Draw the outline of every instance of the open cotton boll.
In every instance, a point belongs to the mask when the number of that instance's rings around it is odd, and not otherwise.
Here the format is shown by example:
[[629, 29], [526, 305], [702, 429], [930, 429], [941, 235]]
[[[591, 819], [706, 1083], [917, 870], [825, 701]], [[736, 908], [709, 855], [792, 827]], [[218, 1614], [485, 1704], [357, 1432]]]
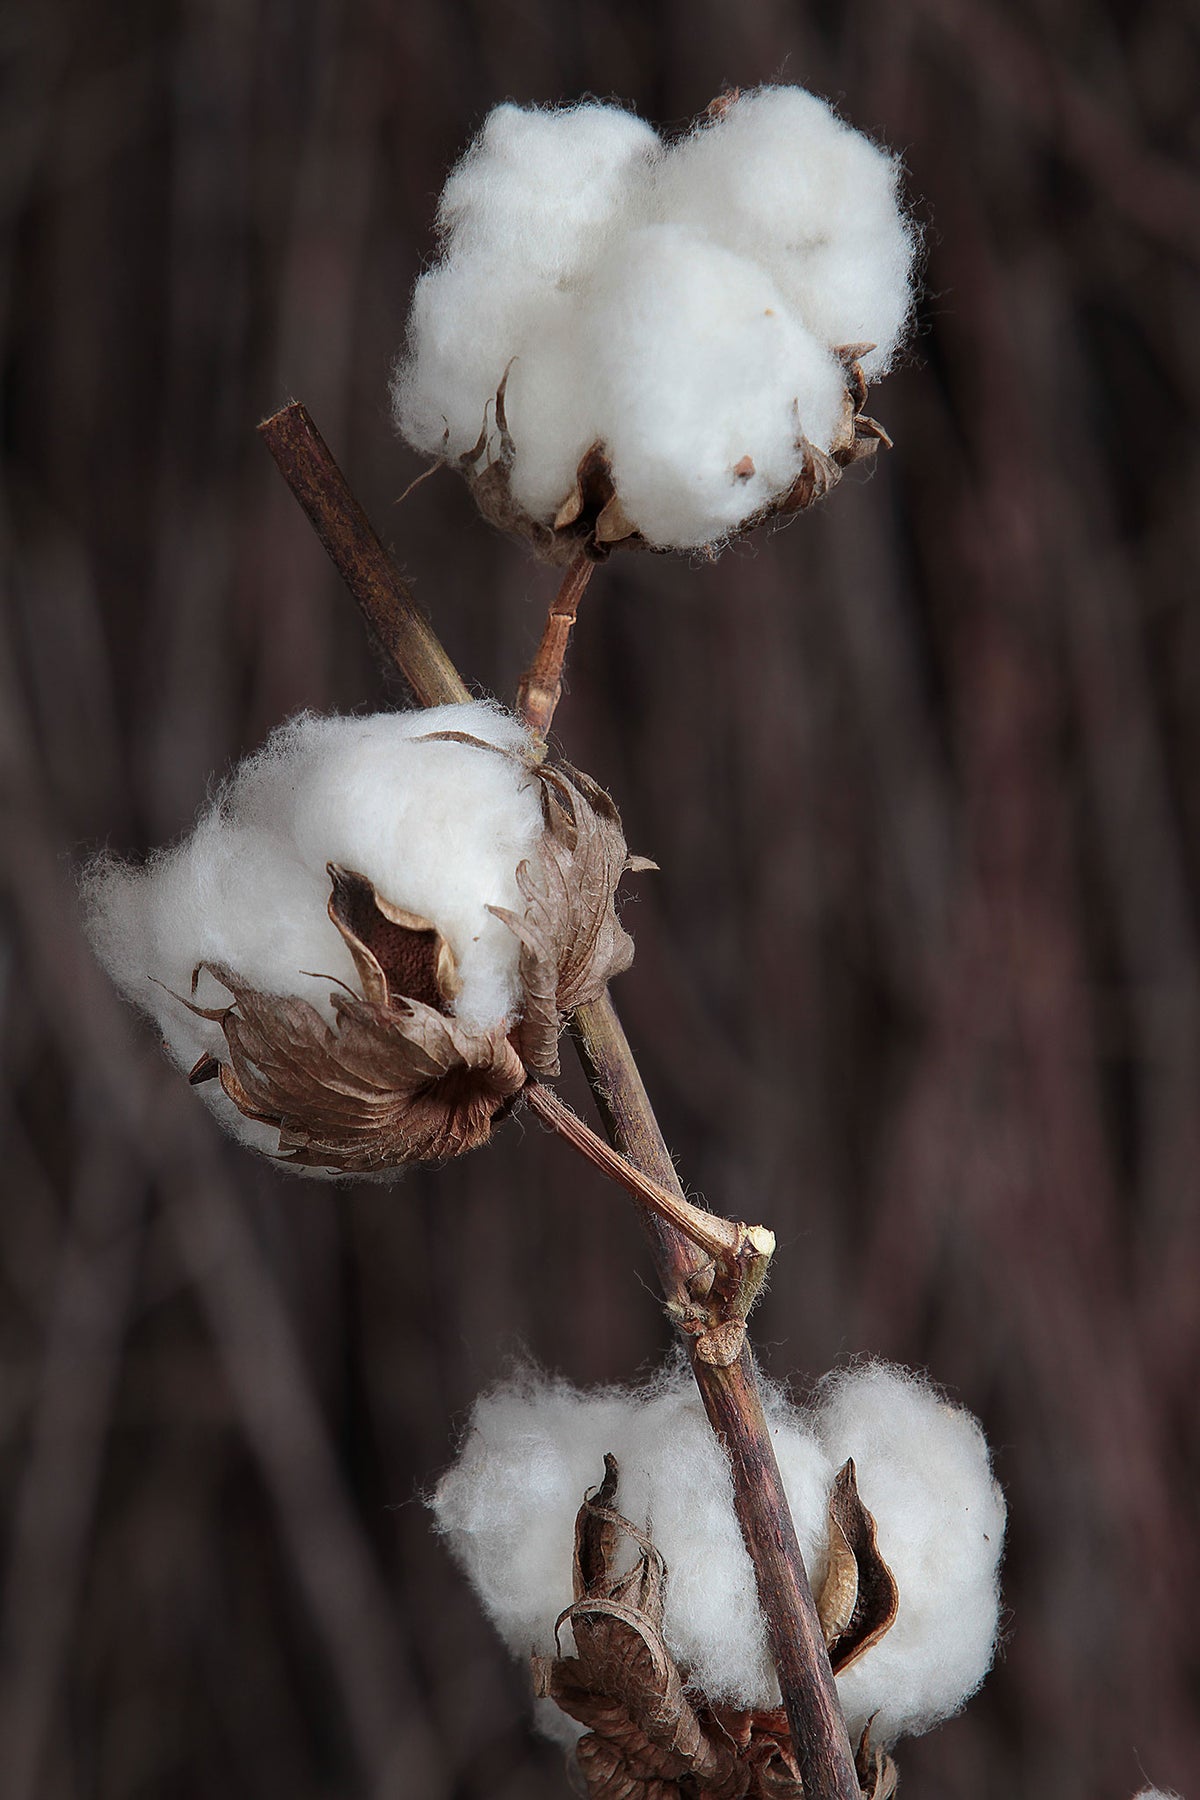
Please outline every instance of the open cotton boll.
[[838, 361], [789, 312], [773, 280], [754, 263], [680, 225], [656, 225], [628, 234], [601, 269], [590, 298], [587, 365], [597, 395], [597, 420], [625, 515], [650, 543], [665, 548], [691, 549], [719, 541], [788, 490], [802, 467], [799, 431], [823, 451], [830, 447], [845, 415], [844, 376]]
[[805, 324], [827, 346], [865, 342], [877, 346], [861, 364], [869, 380], [887, 369], [910, 312], [913, 237], [897, 201], [898, 167], [896, 161], [838, 118], [826, 102], [798, 87], [762, 87], [729, 103], [716, 122], [706, 122], [670, 149], [655, 170], [655, 212], [663, 220], [682, 222], [763, 265]]
[[437, 217], [449, 258], [481, 253], [504, 255], [514, 270], [526, 270], [547, 281], [561, 283], [576, 279], [603, 255], [610, 234], [645, 206], [650, 169], [661, 147], [657, 134], [642, 120], [620, 108], [596, 104], [544, 109], [505, 104], [493, 109], [477, 139], [447, 179]]
[[872, 1720], [872, 1741], [885, 1746], [901, 1735], [919, 1733], [958, 1710], [979, 1685], [992, 1662], [998, 1627], [998, 1576], [1006, 1507], [991, 1471], [987, 1445], [976, 1419], [949, 1403], [918, 1377], [880, 1362], [836, 1374], [825, 1382], [816, 1424], [820, 1438], [834, 1465], [854, 1457], [861, 1497], [876, 1519], [879, 1548], [898, 1584], [899, 1610], [890, 1630], [837, 1680], [852, 1739]]
[[[487, 1027], [506, 1020], [519, 1002], [519, 945], [510, 929], [486, 909], [522, 905], [515, 872], [537, 842], [543, 823], [538, 788], [519, 761], [462, 743], [426, 741], [431, 733], [457, 731], [504, 749], [524, 750], [528, 737], [519, 722], [489, 704], [472, 704], [362, 718], [301, 717], [280, 728], [219, 793], [188, 838], [137, 869], [102, 858], [84, 879], [89, 928], [94, 947], [119, 988], [155, 1018], [176, 1060], [185, 1068], [223, 1045], [220, 1024], [198, 1018], [183, 1004], [198, 964], [225, 965], [262, 993], [303, 997], [329, 1020], [331, 985], [355, 986], [356, 970], [343, 938], [328, 916], [329, 862], [357, 870], [391, 904], [433, 922], [449, 944], [461, 978], [454, 1014], [470, 1026]], [[215, 1082], [201, 1090], [244, 1140], [268, 1149], [275, 1133], [237, 1114]], [[229, 993], [206, 972], [195, 995], [201, 1005], [225, 1005]]]
[[[605, 1453], [615, 1455], [621, 1472], [616, 1503], [623, 1515], [649, 1531], [668, 1568], [663, 1627], [667, 1648], [709, 1698], [744, 1706], [772, 1706], [779, 1701], [751, 1564], [734, 1514], [729, 1470], [686, 1370], [671, 1369], [660, 1382], [642, 1391], [610, 1388], [587, 1392], [533, 1373], [478, 1399], [460, 1458], [439, 1484], [432, 1502], [435, 1517], [506, 1643], [515, 1654], [554, 1653], [554, 1622], [571, 1600], [574, 1521], [581, 1501], [602, 1479]], [[774, 1398], [768, 1407], [772, 1430], [803, 1552], [815, 1558], [823, 1541], [831, 1465], [806, 1422]]]

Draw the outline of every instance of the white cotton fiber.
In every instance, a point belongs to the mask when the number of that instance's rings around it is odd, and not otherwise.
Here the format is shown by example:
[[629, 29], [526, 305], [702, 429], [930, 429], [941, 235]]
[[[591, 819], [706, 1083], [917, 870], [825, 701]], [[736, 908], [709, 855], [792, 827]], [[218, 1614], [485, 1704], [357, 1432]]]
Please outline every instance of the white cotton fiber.
[[872, 379], [887, 369], [910, 312], [913, 235], [897, 204], [898, 164], [892, 158], [839, 119], [826, 102], [800, 88], [782, 86], [759, 89], [734, 100], [716, 123], [703, 124], [669, 151], [656, 170], [656, 211], [660, 217], [683, 222], [763, 264], [809, 330], [827, 345], [871, 343], [877, 348], [862, 360], [865, 375]]
[[897, 202], [897, 163], [804, 90], [776, 86], [744, 95], [668, 149], [642, 121], [615, 107], [497, 108], [448, 180], [438, 212], [442, 259], [417, 284], [393, 393], [397, 424], [416, 449], [455, 460], [486, 436], [486, 461], [500, 454], [493, 399], [506, 372], [512, 497], [531, 518], [548, 524], [572, 490], [580, 456], [596, 441], [608, 450], [623, 511], [644, 538], [660, 548], [693, 549], [717, 544], [787, 493], [801, 467], [797, 433], [827, 451], [841, 422], [845, 375], [834, 351], [845, 344], [874, 343], [863, 365], [869, 378], [888, 368], [910, 314], [913, 236]]
[[500, 252], [517, 266], [547, 281], [563, 284], [579, 279], [605, 252], [609, 237], [638, 206], [661, 143], [653, 129], [638, 117], [617, 107], [589, 104], [557, 109], [523, 109], [507, 103], [492, 110], [478, 138], [449, 176], [439, 204], [438, 225], [448, 257]]
[[[554, 1622], [570, 1603], [574, 1519], [585, 1494], [600, 1483], [605, 1452], [615, 1454], [621, 1471], [616, 1507], [652, 1536], [667, 1565], [664, 1635], [677, 1664], [708, 1698], [746, 1707], [774, 1706], [779, 1698], [749, 1559], [734, 1514], [728, 1471], [687, 1370], [676, 1365], [649, 1388], [582, 1391], [531, 1370], [477, 1400], [459, 1459], [441, 1481], [432, 1502], [436, 1520], [509, 1648], [518, 1656], [554, 1653]], [[818, 1592], [826, 1563], [828, 1497], [836, 1469], [853, 1454], [861, 1493], [877, 1519], [880, 1546], [900, 1585], [900, 1614], [885, 1638], [839, 1678], [839, 1692], [856, 1738], [871, 1715], [875, 1743], [925, 1729], [964, 1703], [990, 1665], [999, 1614], [996, 1578], [1005, 1514], [978, 1424], [905, 1371], [876, 1363], [829, 1379], [816, 1415], [796, 1411], [777, 1394], [766, 1395], [768, 1421], [806, 1564]]]
[[992, 1476], [987, 1445], [977, 1421], [916, 1376], [887, 1364], [874, 1362], [827, 1378], [817, 1421], [819, 1436], [834, 1465], [854, 1457], [861, 1497], [876, 1519], [879, 1547], [899, 1586], [899, 1612], [886, 1635], [839, 1679], [839, 1690], [853, 1737], [873, 1715], [872, 1740], [885, 1745], [901, 1735], [916, 1735], [959, 1709], [983, 1679], [992, 1662], [998, 1626], [998, 1575], [1005, 1521], [1004, 1498]]
[[[571, 1601], [574, 1520], [582, 1499], [603, 1480], [605, 1452], [615, 1454], [621, 1471], [616, 1506], [634, 1523], [650, 1531], [669, 1569], [663, 1634], [673, 1655], [710, 1697], [741, 1705], [774, 1704], [778, 1699], [750, 1562], [735, 1518], [727, 1467], [687, 1370], [675, 1370], [641, 1392], [615, 1388], [582, 1391], [532, 1371], [478, 1399], [459, 1460], [443, 1478], [431, 1503], [438, 1523], [509, 1648], [518, 1656], [554, 1651], [554, 1622]], [[771, 1424], [805, 1555], [812, 1555], [823, 1540], [826, 1497], [832, 1470], [803, 1419], [776, 1401]]]
[[600, 399], [596, 425], [610, 456], [615, 484], [629, 519], [653, 545], [692, 549], [727, 534], [789, 488], [802, 467], [799, 433], [828, 450], [843, 412], [844, 378], [836, 359], [791, 315], [774, 283], [759, 265], [678, 225], [657, 225], [629, 234], [599, 273], [591, 298], [587, 366], [595, 372]]
[[[522, 410], [522, 389], [546, 351], [565, 310], [621, 225], [642, 206], [659, 140], [648, 124], [618, 108], [591, 104], [549, 111], [504, 105], [493, 110], [481, 133], [447, 180], [438, 211], [443, 258], [416, 283], [408, 327], [409, 353], [397, 369], [392, 396], [399, 428], [415, 447], [430, 454], [462, 456], [478, 442], [503, 377], [510, 370], [509, 417], [530, 462], [556, 455], [558, 493], [537, 510], [553, 513], [568, 490], [579, 457], [538, 442], [543, 435], [556, 441], [555, 416], [578, 409], [578, 372], [554, 374], [551, 394], [540, 381], [534, 411]], [[528, 474], [534, 491], [541, 492], [540, 467]], [[488, 440], [489, 457], [500, 448], [493, 428]]]
[[[541, 835], [542, 817], [537, 785], [517, 760], [464, 744], [426, 741], [431, 733], [457, 731], [502, 748], [524, 749], [528, 740], [522, 724], [489, 703], [473, 703], [414, 712], [339, 719], [304, 715], [275, 731], [259, 754], [241, 766], [206, 809], [189, 838], [137, 868], [102, 857], [84, 878], [89, 931], [95, 950], [120, 989], [155, 1019], [175, 1060], [184, 1068], [225, 1048], [219, 1024], [198, 1019], [184, 1004], [198, 963], [224, 964], [264, 993], [299, 995], [331, 1018], [330, 990], [338, 981], [356, 987], [354, 964], [326, 909], [331, 888], [326, 863], [338, 863], [365, 875], [384, 899], [435, 923], [454, 953], [461, 982], [454, 1013], [471, 1026], [486, 1027], [507, 1019], [518, 1005], [518, 945], [510, 930], [486, 910], [491, 905], [520, 909], [516, 870]], [[213, 1081], [198, 1090], [237, 1137], [264, 1150], [277, 1148], [277, 1131], [244, 1118]], [[206, 973], [194, 998], [209, 1008], [228, 1002], [228, 992]]]

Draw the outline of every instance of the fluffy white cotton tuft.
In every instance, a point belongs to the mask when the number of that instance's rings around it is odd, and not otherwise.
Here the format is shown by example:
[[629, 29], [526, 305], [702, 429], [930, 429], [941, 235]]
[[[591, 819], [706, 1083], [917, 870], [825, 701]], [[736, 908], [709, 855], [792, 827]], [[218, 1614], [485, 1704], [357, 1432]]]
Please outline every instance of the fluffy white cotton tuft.
[[675, 224], [649, 226], [628, 236], [598, 274], [589, 309], [587, 351], [598, 389], [597, 433], [608, 449], [617, 491], [632, 522], [655, 545], [687, 548], [724, 537], [790, 487], [802, 468], [801, 434], [828, 451], [843, 412], [844, 376], [837, 359], [790, 313], [770, 276], [758, 264]]
[[[510, 1649], [519, 1656], [554, 1652], [554, 1622], [570, 1601], [573, 1528], [577, 1507], [602, 1478], [604, 1453], [613, 1452], [621, 1469], [617, 1508], [650, 1531], [668, 1567], [664, 1634], [674, 1658], [709, 1698], [755, 1708], [779, 1703], [750, 1563], [736, 1521], [727, 1469], [686, 1370], [674, 1369], [649, 1389], [581, 1391], [531, 1371], [479, 1399], [459, 1460], [443, 1479], [432, 1502], [437, 1521]], [[834, 1473], [848, 1455], [856, 1458], [860, 1491], [876, 1518], [881, 1548], [900, 1585], [900, 1612], [887, 1636], [839, 1679], [839, 1690], [855, 1735], [873, 1715], [872, 1739], [879, 1744], [925, 1729], [963, 1704], [991, 1664], [998, 1619], [997, 1570], [1005, 1512], [977, 1423], [913, 1376], [884, 1364], [831, 1377], [815, 1415], [796, 1412], [778, 1396], [768, 1396], [768, 1419], [805, 1560], [817, 1588], [824, 1573], [828, 1498]]]
[[438, 224], [447, 256], [499, 253], [545, 280], [563, 284], [579, 278], [601, 258], [610, 237], [636, 208], [662, 144], [651, 127], [636, 116], [618, 107], [588, 104], [557, 109], [521, 108], [508, 103], [492, 110], [478, 138], [449, 176], [439, 204]]
[[863, 361], [864, 373], [872, 380], [888, 368], [909, 316], [914, 238], [897, 202], [899, 163], [841, 120], [824, 101], [799, 88], [780, 86], [751, 91], [728, 106], [719, 121], [702, 125], [670, 151], [657, 170], [656, 199], [659, 216], [684, 222], [763, 264], [807, 328], [827, 345], [869, 343], [877, 346]]
[[[330, 990], [337, 981], [356, 986], [355, 966], [328, 913], [330, 861], [365, 874], [383, 898], [436, 924], [453, 951], [462, 983], [454, 1012], [470, 1026], [487, 1027], [508, 1018], [518, 1004], [518, 945], [511, 931], [486, 910], [491, 905], [521, 909], [515, 869], [535, 846], [543, 825], [538, 788], [517, 760], [460, 743], [428, 741], [431, 733], [458, 731], [500, 748], [524, 750], [529, 740], [521, 723], [491, 704], [472, 703], [417, 712], [336, 718], [303, 715], [275, 731], [260, 753], [240, 767], [201, 816], [191, 836], [137, 868], [103, 857], [85, 875], [85, 899], [92, 945], [119, 988], [154, 1018], [181, 1068], [225, 1048], [219, 1024], [196, 1018], [178, 996], [190, 996], [193, 971], [201, 962], [226, 965], [263, 993], [300, 995], [331, 1019]], [[198, 1090], [236, 1137], [268, 1152], [277, 1147], [276, 1129], [245, 1119], [214, 1081]], [[204, 1007], [225, 1004], [229, 996], [210, 974], [203, 974], [194, 999]]]
[[[532, 1371], [478, 1399], [459, 1460], [441, 1480], [432, 1503], [437, 1521], [509, 1648], [518, 1656], [554, 1653], [554, 1622], [571, 1600], [574, 1519], [585, 1494], [603, 1480], [605, 1452], [615, 1454], [621, 1471], [616, 1505], [631, 1521], [649, 1529], [669, 1568], [664, 1631], [669, 1649], [711, 1697], [749, 1706], [777, 1701], [752, 1568], [737, 1526], [727, 1468], [687, 1372], [673, 1371], [651, 1388], [580, 1390]], [[823, 1540], [825, 1500], [833, 1471], [804, 1421], [776, 1401], [772, 1424], [805, 1555], [813, 1555]]]
[[880, 1551], [899, 1584], [899, 1612], [887, 1634], [839, 1679], [839, 1690], [853, 1735], [873, 1716], [872, 1740], [885, 1745], [901, 1735], [916, 1735], [958, 1710], [979, 1685], [993, 1660], [998, 1626], [999, 1602], [998, 1575], [1005, 1521], [1004, 1498], [992, 1476], [987, 1444], [975, 1418], [948, 1402], [923, 1380], [891, 1365], [875, 1363], [834, 1374], [823, 1385], [818, 1421], [820, 1439], [835, 1465], [854, 1457], [861, 1497], [876, 1519]]
[[1182, 1800], [1181, 1796], [1173, 1791], [1147, 1787], [1140, 1791], [1133, 1800]]
[[833, 351], [847, 344], [874, 343], [863, 367], [870, 378], [888, 368], [910, 315], [913, 237], [898, 204], [896, 161], [838, 119], [824, 102], [798, 88], [774, 87], [747, 94], [668, 149], [644, 123], [618, 108], [590, 105], [553, 110], [498, 107], [447, 182], [438, 214], [443, 258], [417, 284], [393, 393], [398, 427], [417, 449], [457, 459], [484, 437], [489, 459], [500, 453], [493, 403], [503, 377], [514, 454], [510, 477], [514, 500], [535, 520], [550, 522], [572, 489], [580, 456], [595, 441], [607, 447], [624, 513], [645, 539], [662, 548], [689, 549], [718, 543], [788, 491], [802, 467], [797, 434], [828, 450], [841, 417], [845, 374]]

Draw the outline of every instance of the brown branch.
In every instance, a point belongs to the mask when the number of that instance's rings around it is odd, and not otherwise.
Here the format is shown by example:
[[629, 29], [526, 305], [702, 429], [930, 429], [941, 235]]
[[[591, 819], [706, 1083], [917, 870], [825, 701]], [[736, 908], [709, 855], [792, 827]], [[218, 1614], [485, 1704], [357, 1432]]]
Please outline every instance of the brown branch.
[[526, 1101], [542, 1120], [600, 1171], [623, 1188], [661, 1220], [674, 1227], [711, 1258], [719, 1260], [740, 1255], [749, 1236], [756, 1255], [769, 1257], [774, 1248], [774, 1236], [760, 1227], [747, 1227], [694, 1205], [635, 1167], [624, 1155], [596, 1135], [547, 1085], [531, 1079], [523, 1091]]
[[560, 587], [551, 604], [538, 648], [518, 687], [517, 709], [535, 737], [543, 741], [548, 734], [562, 690], [562, 677], [566, 654], [579, 603], [596, 565], [593, 557], [584, 549], [568, 566]]
[[362, 611], [373, 636], [404, 677], [417, 700], [425, 706], [467, 702], [472, 697], [433, 630], [417, 608], [410, 589], [378, 537], [303, 404], [292, 402], [257, 427], [288, 485]]
[[[754, 1360], [747, 1340], [731, 1364], [719, 1367], [702, 1359], [702, 1339], [687, 1340], [693, 1371], [709, 1421], [730, 1458], [736, 1512], [755, 1570], [756, 1584], [805, 1793], [813, 1800], [859, 1800], [861, 1792], [824, 1639], [762, 1406]], [[682, 1188], [609, 994], [576, 1011], [572, 1029], [589, 1081], [613, 1140], [627, 1158], [664, 1187], [682, 1194]], [[696, 1248], [659, 1221], [652, 1235], [660, 1278], [668, 1295], [686, 1287], [697, 1271]]]
[[[739, 1351], [729, 1363], [705, 1360], [705, 1334], [690, 1323], [710, 1258], [657, 1212], [648, 1215], [656, 1265], [671, 1313], [687, 1334], [692, 1367], [709, 1419], [729, 1458], [737, 1516], [754, 1566], [757, 1588], [807, 1800], [862, 1800], [826, 1648], [765, 1418], [752, 1354], [742, 1332]], [[289, 485], [336, 563], [372, 629], [425, 705], [470, 697], [427, 621], [422, 618], [303, 407], [293, 404], [260, 427]], [[623, 1030], [607, 995], [575, 1013], [574, 1036], [605, 1124], [624, 1157], [660, 1188], [687, 1202]]]

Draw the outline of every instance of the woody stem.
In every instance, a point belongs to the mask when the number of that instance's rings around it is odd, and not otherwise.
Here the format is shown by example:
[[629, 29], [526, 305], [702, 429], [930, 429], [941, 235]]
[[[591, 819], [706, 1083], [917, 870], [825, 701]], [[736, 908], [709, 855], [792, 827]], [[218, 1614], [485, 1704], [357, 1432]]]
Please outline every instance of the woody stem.
[[[592, 1131], [552, 1090], [532, 1078], [523, 1090], [526, 1101], [534, 1112], [573, 1148], [602, 1173], [621, 1186], [657, 1218], [678, 1230], [711, 1259], [718, 1261], [737, 1255], [750, 1232], [773, 1244], [772, 1234], [763, 1232], [761, 1227], [749, 1228], [693, 1205], [636, 1168], [628, 1159]], [[769, 1254], [764, 1243], [757, 1246], [759, 1254]]]
[[558, 591], [550, 606], [540, 642], [534, 657], [521, 679], [517, 695], [517, 710], [536, 738], [543, 741], [548, 734], [561, 693], [564, 662], [579, 603], [596, 565], [593, 556], [581, 550], [568, 567]]
[[[754, 1361], [747, 1342], [734, 1361], [722, 1367], [703, 1361], [693, 1338], [687, 1346], [706, 1413], [729, 1458], [737, 1516], [754, 1566], [757, 1588], [807, 1800], [862, 1800], [826, 1648], [762, 1406]], [[424, 706], [466, 700], [469, 693], [364, 515], [304, 408], [293, 402], [259, 428], [290, 488], [305, 511], [377, 637]], [[572, 1033], [609, 1136], [624, 1157], [659, 1188], [688, 1205], [623, 1029], [608, 995], [576, 1010]], [[681, 1302], [689, 1281], [705, 1269], [708, 1254], [658, 1212], [644, 1211], [657, 1270], [669, 1304]]]

